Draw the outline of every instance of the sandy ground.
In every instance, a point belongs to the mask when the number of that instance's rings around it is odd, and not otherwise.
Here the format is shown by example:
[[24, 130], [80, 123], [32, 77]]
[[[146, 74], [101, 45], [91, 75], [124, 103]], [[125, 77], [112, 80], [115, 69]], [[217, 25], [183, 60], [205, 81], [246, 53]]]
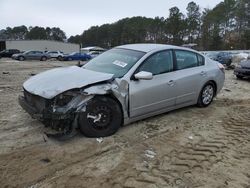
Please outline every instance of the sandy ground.
[[241, 81], [235, 78], [232, 71], [226, 71], [226, 82], [223, 91], [218, 95], [213, 104], [206, 108], [189, 107], [151, 118], [123, 127], [113, 136], [104, 139], [100, 143], [95, 139], [86, 138], [80, 134], [66, 142], [60, 142], [46, 138], [43, 133], [44, 129], [43, 125], [26, 114], [17, 103], [17, 98], [21, 91], [23, 82], [33, 74], [55, 67], [72, 65], [77, 62], [39, 62], [35, 61], [25, 62], [19, 62], [7, 59], [0, 59], [0, 187], [61, 187], [73, 187], [116, 188], [125, 187], [129, 188], [186, 187], [205, 187], [222, 188], [226, 187], [245, 188], [250, 188], [250, 80]]

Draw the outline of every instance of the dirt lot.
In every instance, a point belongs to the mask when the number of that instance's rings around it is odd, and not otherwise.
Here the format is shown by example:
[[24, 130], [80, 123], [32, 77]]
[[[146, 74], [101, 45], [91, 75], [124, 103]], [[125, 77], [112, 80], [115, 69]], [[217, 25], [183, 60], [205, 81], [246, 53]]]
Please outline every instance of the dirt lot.
[[67, 66], [77, 62], [38, 62], [34, 61], [26, 62], [19, 62], [1, 58], [0, 63], [0, 187], [83, 187], [107, 188], [132, 187], [154, 188], [159, 187], [213, 187], [221, 188], [225, 187], [246, 188], [250, 186], [250, 81], [240, 81], [235, 78], [232, 71], [226, 71], [226, 81], [224, 89], [217, 97], [212, 105], [207, 108], [188, 107], [132, 124], [121, 128], [119, 132], [113, 136], [106, 138], [100, 143], [95, 139], [86, 138], [79, 134], [71, 140], [64, 143], [46, 138], [43, 125], [24, 112], [17, 103], [17, 98], [21, 91], [23, 81], [32, 75], [51, 68], [61, 66]]

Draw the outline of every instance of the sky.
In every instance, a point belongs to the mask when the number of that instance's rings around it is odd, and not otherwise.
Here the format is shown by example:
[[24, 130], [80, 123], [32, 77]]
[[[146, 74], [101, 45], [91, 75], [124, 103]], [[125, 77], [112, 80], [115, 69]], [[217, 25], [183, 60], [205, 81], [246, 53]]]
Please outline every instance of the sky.
[[[112, 23], [126, 17], [141, 16], [149, 17], [153, 18], [157, 16], [162, 17], [168, 17], [170, 8], [176, 6], [184, 13], [186, 12], [186, 7], [191, 0], [113, 0], [0, 0], [0, 29], [4, 29], [7, 27], [11, 27], [23, 25], [29, 26], [56, 27], [60, 27], [66, 34], [68, 38], [72, 35], [82, 34], [82, 32], [92, 26], [101, 25], [107, 23]], [[202, 8], [212, 8], [223, 0], [192, 0], [195, 2]]]

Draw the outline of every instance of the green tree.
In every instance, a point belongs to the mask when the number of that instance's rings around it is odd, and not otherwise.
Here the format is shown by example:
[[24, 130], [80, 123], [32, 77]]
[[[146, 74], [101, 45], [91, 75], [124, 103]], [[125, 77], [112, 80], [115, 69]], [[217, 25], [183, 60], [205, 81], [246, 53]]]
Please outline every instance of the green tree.
[[187, 24], [188, 42], [190, 43], [194, 43], [196, 39], [198, 39], [200, 37], [201, 27], [201, 18], [200, 7], [193, 1], [189, 3], [187, 7], [187, 18], [186, 20]]
[[186, 32], [187, 24], [184, 18], [184, 16], [180, 11], [178, 7], [174, 7], [169, 10], [169, 16], [166, 21], [166, 32], [167, 32], [170, 39], [170, 43], [177, 45], [179, 45], [183, 44], [183, 39]]
[[29, 40], [36, 39], [41, 39], [45, 40], [48, 39], [47, 36], [46, 30], [42, 27], [34, 26], [36, 27], [31, 28], [29, 32], [27, 33], [26, 38], [27, 39], [31, 39]]

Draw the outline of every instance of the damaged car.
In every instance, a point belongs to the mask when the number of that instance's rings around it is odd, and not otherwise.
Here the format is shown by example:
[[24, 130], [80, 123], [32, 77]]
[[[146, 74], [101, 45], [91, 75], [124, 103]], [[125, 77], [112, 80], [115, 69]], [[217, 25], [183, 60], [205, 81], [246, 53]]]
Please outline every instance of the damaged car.
[[34, 118], [39, 120], [47, 126], [59, 131], [59, 134], [66, 136], [71, 135], [78, 129], [87, 137], [105, 137], [113, 134], [123, 125], [183, 107], [196, 104], [201, 107], [205, 107], [209, 105], [218, 92], [222, 89], [225, 77], [223, 65], [204, 56], [198, 52], [190, 49], [175, 46], [158, 44], [131, 44], [116, 47], [102, 54], [91, 60], [82, 67], [75, 66], [60, 68], [56, 68], [36, 75], [27, 80], [23, 85], [23, 95], [19, 96], [19, 104]]

